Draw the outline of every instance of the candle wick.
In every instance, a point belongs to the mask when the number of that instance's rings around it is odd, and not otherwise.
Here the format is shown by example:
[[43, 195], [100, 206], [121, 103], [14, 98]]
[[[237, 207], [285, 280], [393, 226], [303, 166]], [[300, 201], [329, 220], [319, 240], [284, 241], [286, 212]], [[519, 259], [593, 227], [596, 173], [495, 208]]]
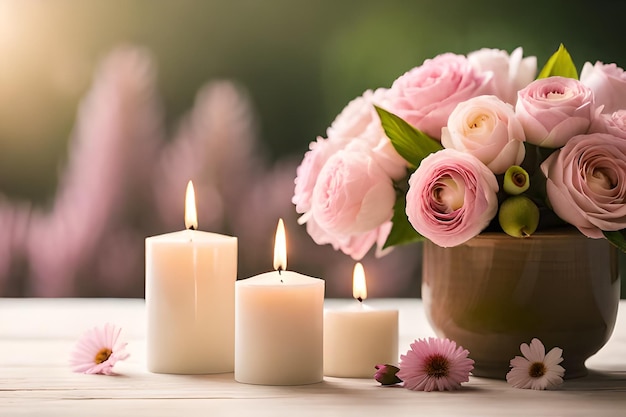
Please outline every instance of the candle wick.
[[188, 229], [189, 230], [195, 230], [195, 227], [192, 225], [190, 225]]
[[[282, 266], [279, 266], [277, 269], [279, 276], [283, 275], [282, 274]], [[281, 276], [280, 282], [283, 283], [283, 280]]]
[[363, 298], [359, 296], [358, 298], [357, 296], [357, 300], [361, 303], [363, 302]]

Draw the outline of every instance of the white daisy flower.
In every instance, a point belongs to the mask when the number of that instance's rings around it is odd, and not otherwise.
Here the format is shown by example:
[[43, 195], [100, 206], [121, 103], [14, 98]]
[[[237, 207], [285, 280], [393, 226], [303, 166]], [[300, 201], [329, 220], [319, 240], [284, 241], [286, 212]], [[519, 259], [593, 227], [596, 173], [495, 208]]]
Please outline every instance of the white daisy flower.
[[539, 339], [533, 338], [530, 345], [523, 343], [520, 347], [523, 357], [517, 356], [510, 361], [511, 370], [506, 374], [506, 379], [509, 384], [517, 388], [541, 390], [554, 388], [562, 383], [565, 369], [558, 364], [563, 361], [561, 348], [555, 347], [546, 354], [544, 345]]

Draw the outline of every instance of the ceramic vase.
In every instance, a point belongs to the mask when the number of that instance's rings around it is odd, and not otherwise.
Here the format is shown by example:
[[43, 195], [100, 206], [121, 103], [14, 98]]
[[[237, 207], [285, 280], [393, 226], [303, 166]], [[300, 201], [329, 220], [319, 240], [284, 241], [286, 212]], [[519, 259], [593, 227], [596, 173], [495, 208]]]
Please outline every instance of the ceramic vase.
[[555, 346], [562, 347], [566, 379], [586, 375], [585, 361], [605, 344], [611, 336], [616, 318], [620, 294], [617, 250], [604, 239], [589, 239], [574, 229], [539, 232], [528, 238], [519, 239], [500, 233], [484, 233], [457, 247], [443, 248], [429, 242], [424, 243], [423, 254], [422, 298], [429, 321], [439, 337], [446, 337], [468, 349], [476, 364], [472, 375], [504, 379], [509, 369], [510, 360], [520, 354], [520, 345], [538, 337], [548, 350]]

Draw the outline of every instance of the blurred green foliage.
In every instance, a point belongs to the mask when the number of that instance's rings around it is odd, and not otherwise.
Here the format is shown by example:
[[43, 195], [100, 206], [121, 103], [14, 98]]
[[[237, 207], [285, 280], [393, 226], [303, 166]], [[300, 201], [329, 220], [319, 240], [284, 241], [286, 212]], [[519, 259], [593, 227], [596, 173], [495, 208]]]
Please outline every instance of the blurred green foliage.
[[0, 194], [41, 205], [51, 201], [65, 158], [78, 103], [90, 84], [92, 73], [100, 58], [120, 42], [146, 46], [155, 56], [168, 130], [173, 131], [179, 118], [193, 105], [194, 95], [203, 84], [218, 77], [236, 80], [249, 90], [260, 120], [260, 137], [266, 145], [268, 157], [275, 159], [290, 155], [300, 157], [317, 135], [324, 135], [325, 129], [347, 102], [369, 88], [388, 87], [396, 77], [427, 59], [445, 51], [464, 53], [483, 47], [511, 50], [522, 45], [526, 55], [537, 55], [539, 67], [563, 42], [580, 70], [585, 61], [615, 62], [626, 66], [626, 49], [621, 47], [623, 17], [626, 13], [626, 4], [619, 1], [572, 2], [563, 0], [510, 2], [490, 0], [375, 0], [348, 1], [240, 0], [132, 0], [118, 1], [96, 0], [0, 0], [0, 168]]

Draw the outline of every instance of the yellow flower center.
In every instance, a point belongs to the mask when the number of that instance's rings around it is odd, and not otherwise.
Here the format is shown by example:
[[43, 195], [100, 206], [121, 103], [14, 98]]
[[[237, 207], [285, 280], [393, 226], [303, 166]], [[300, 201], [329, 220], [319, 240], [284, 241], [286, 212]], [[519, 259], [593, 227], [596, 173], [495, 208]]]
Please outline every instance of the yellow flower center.
[[488, 120], [488, 116], [484, 115], [485, 114], [481, 114], [479, 115], [469, 122], [469, 125], [470, 129], [474, 129], [482, 127], [484, 123]]
[[100, 349], [97, 353], [94, 359], [95, 364], [100, 364], [108, 360], [112, 353], [111, 349], [105, 347], [105, 348]]
[[533, 378], [538, 378], [543, 376], [546, 372], [546, 368], [543, 362], [534, 362], [529, 368], [529, 376]]
[[425, 367], [425, 371], [429, 377], [440, 378], [448, 376], [450, 364], [447, 358], [441, 355], [436, 354], [436, 355], [431, 356], [426, 360]]

